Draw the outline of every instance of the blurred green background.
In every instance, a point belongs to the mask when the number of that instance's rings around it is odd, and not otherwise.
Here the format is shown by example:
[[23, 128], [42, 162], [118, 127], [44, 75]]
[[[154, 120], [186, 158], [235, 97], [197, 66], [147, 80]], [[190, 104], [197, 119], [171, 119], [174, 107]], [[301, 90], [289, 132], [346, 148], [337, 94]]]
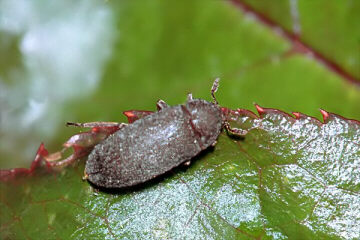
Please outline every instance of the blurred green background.
[[[51, 151], [58, 151], [65, 140], [80, 130], [64, 127], [67, 121], [85, 122], [90, 121], [125, 121], [121, 111], [132, 109], [155, 110], [155, 102], [160, 98], [172, 105], [183, 103], [190, 91], [195, 97], [210, 99], [210, 88], [214, 77], [221, 77], [218, 99], [221, 105], [233, 108], [246, 108], [254, 111], [253, 102], [265, 107], [277, 108], [287, 112], [297, 111], [320, 118], [319, 108], [351, 118], [360, 119], [360, 13], [360, 1], [354, 0], [341, 1], [333, 0], [278, 0], [274, 1], [260, 0], [239, 1], [276, 22], [278, 28], [270, 28], [257, 19], [253, 13], [245, 13], [234, 1], [208, 0], [188, 0], [184, 1], [170, 0], [72, 1], [0, 0], [0, 168], [28, 167], [41, 141]], [[293, 43], [281, 34], [282, 28], [299, 35], [300, 39], [353, 77], [354, 81], [350, 82], [334, 72], [311, 55], [292, 52]]]

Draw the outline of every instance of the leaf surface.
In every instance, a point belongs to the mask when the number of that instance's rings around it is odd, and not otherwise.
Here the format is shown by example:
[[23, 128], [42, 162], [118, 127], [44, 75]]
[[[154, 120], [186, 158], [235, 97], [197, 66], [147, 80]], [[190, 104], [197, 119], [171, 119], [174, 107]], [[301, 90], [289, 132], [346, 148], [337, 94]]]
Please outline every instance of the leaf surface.
[[66, 169], [58, 175], [40, 174], [18, 180], [9, 184], [1, 183], [2, 235], [5, 239], [19, 236], [19, 232], [30, 238], [42, 238], [81, 239], [85, 238], [176, 239], [215, 239], [226, 236], [226, 238], [255, 239], [259, 237], [267, 239], [354, 239], [359, 238], [360, 194], [360, 122], [343, 119], [328, 112], [325, 125], [313, 118], [296, 113], [297, 119], [276, 110], [260, 108], [260, 118], [245, 110], [232, 111], [231, 125], [250, 131], [244, 139], [235, 139], [222, 133], [214, 150], [208, 151], [195, 159], [189, 168], [178, 168], [161, 178], [135, 189], [104, 192], [97, 192], [86, 182], [81, 180], [81, 170], [84, 165]]

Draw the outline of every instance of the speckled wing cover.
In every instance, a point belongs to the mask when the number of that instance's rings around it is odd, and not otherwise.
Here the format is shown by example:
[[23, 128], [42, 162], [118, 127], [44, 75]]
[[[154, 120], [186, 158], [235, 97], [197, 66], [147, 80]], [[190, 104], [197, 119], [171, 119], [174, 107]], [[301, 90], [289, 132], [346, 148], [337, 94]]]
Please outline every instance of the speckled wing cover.
[[[198, 154], [203, 149], [201, 148], [190, 123], [190, 115], [184, 110], [184, 106], [179, 105], [173, 107], [167, 108], [138, 120], [116, 132], [104, 141], [103, 144], [98, 144], [89, 156], [86, 165], [86, 172], [88, 175], [88, 180], [98, 186], [109, 188], [117, 188], [135, 185], [146, 181], [166, 172]], [[205, 148], [209, 146], [201, 146]]]

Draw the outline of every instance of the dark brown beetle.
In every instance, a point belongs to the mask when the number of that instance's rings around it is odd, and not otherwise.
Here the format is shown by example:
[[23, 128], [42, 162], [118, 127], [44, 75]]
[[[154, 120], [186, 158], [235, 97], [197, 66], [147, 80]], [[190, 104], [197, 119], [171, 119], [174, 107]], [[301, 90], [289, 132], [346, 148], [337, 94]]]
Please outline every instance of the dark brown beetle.
[[173, 168], [183, 163], [187, 163], [202, 151], [206, 149], [210, 146], [214, 146], [222, 128], [225, 127], [236, 134], [238, 133], [235, 129], [231, 129], [225, 120], [221, 109], [218, 104], [214, 95], [218, 87], [219, 79], [215, 79], [211, 92], [214, 102], [213, 103], [200, 99], [193, 99], [190, 93], [186, 104], [169, 107], [164, 101], [159, 100], [157, 104], [159, 111], [141, 118], [131, 124], [123, 124], [120, 129], [103, 141], [95, 146], [90, 154], [86, 163], [85, 174], [88, 180], [99, 187], [112, 188], [119, 188], [133, 186], [147, 181], [167, 172]]

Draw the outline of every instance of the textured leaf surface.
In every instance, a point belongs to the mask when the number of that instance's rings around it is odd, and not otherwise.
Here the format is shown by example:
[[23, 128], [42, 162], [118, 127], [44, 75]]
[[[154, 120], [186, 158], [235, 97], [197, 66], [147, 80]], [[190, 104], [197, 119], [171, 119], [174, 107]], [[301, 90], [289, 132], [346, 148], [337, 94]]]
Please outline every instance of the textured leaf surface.
[[3, 238], [18, 238], [20, 233], [30, 238], [43, 238], [82, 239], [86, 238], [175, 239], [212, 239], [223, 238], [256, 239], [260, 237], [267, 239], [356, 239], [360, 237], [360, 191], [360, 122], [346, 120], [330, 114], [324, 125], [315, 119], [299, 114], [297, 120], [284, 113], [268, 109], [261, 109], [261, 119], [246, 111], [232, 116], [231, 124], [250, 131], [244, 139], [233, 139], [225, 134], [221, 135], [218, 143], [213, 151], [209, 151], [196, 159], [190, 167], [177, 169], [163, 178], [135, 189], [107, 193], [94, 191], [88, 183], [81, 180], [81, 165], [74, 169], [70, 168], [56, 176], [45, 174], [22, 179], [10, 184], [1, 183], [2, 233]]
[[[41, 140], [54, 152], [70, 136], [79, 130], [62, 127], [66, 121], [118, 121], [121, 111], [131, 109], [155, 110], [155, 101], [160, 98], [172, 105], [182, 103], [188, 92], [193, 92], [194, 97], [209, 99], [209, 90], [212, 80], [219, 75], [222, 79], [217, 98], [222, 106], [253, 109], [253, 102], [287, 111], [298, 111], [320, 118], [319, 107], [350, 118], [360, 119], [360, 93], [358, 89], [315, 59], [293, 51], [293, 43], [228, 1], [144, 1], [93, 2], [85, 1], [78, 4], [63, 2], [59, 5], [30, 3], [29, 14], [21, 15], [21, 11], [8, 11], [22, 27], [4, 28], [4, 19], [11, 22], [11, 18], [0, 18], [0, 97], [1, 111], [0, 168], [28, 166]], [[331, 115], [324, 126], [310, 117], [301, 117], [297, 120], [278, 112], [265, 111], [261, 119], [253, 118], [251, 113], [234, 119], [231, 124], [251, 129], [245, 139], [231, 139], [225, 134], [221, 135], [216, 148], [197, 158], [189, 168], [180, 168], [158, 180], [131, 191], [111, 193], [95, 192], [87, 182], [82, 181], [83, 163], [66, 169], [58, 175], [40, 174], [11, 183], [0, 183], [0, 239], [103, 239], [130, 238], [151, 239], [226, 238], [253, 239], [260, 236], [264, 239], [359, 239], [359, 153], [359, 124]], [[347, 29], [344, 33], [333, 31], [330, 35], [343, 36], [350, 44], [329, 41], [330, 36], [322, 38], [318, 30], [324, 30], [323, 25], [301, 23], [302, 33], [315, 48], [357, 76], [358, 56], [353, 48], [356, 36], [345, 23], [357, 24], [356, 6], [348, 8], [345, 2], [326, 2], [332, 10], [343, 9], [339, 14], [351, 20], [332, 21], [337, 29]], [[284, 0], [277, 10], [282, 14], [272, 14], [273, 8], [256, 6], [288, 29], [292, 26], [289, 3]], [[37, 119], [26, 118], [28, 107], [42, 100], [51, 107]], [[301, 16], [319, 16], [314, 6], [307, 7], [299, 0]], [[0, 16], [6, 16], [2, 9], [10, 9], [12, 1], [1, 0]], [[63, 92], [76, 94], [77, 98], [60, 99]], [[78, 9], [77, 19], [71, 16], [71, 9]], [[23, 89], [27, 82], [31, 83], [29, 93]], [[88, 40], [80, 41], [76, 36], [88, 36]], [[62, 36], [70, 36], [68, 41], [58, 40]], [[89, 86], [95, 82], [96, 88], [89, 92]], [[54, 37], [56, 45], [50, 45]]]

